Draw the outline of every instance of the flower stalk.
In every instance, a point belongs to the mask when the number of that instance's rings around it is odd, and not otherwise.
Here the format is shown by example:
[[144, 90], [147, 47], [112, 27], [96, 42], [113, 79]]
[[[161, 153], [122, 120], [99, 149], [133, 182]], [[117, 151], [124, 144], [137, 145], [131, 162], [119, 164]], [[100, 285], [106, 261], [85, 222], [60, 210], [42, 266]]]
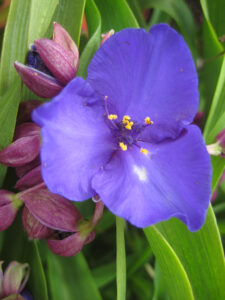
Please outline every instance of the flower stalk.
[[124, 228], [124, 219], [117, 217], [116, 218], [116, 246], [117, 250], [116, 259], [116, 263], [117, 293], [117, 300], [125, 300], [126, 298], [126, 254], [125, 249]]

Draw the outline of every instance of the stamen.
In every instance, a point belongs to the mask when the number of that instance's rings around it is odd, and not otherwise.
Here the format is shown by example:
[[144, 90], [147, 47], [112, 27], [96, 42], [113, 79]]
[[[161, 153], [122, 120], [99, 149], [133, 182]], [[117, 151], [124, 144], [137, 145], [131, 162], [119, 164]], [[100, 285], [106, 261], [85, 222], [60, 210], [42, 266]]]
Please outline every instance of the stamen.
[[111, 120], [115, 120], [119, 117], [115, 114], [110, 114], [109, 116], [108, 114], [108, 119]]
[[126, 151], [127, 149], [127, 145], [122, 142], [120, 142], [119, 145], [123, 151]]
[[150, 120], [150, 117], [146, 117], [145, 119], [145, 123], [149, 125], [152, 125], [153, 123], [154, 122]]
[[126, 124], [128, 122], [130, 122], [128, 121], [132, 118], [128, 115], [124, 115], [123, 119], [123, 123]]
[[141, 147], [140, 152], [146, 155], [148, 154], [148, 150], [144, 148], [142, 148]]
[[133, 123], [132, 121], [129, 122], [128, 120], [127, 123], [125, 126], [126, 129], [131, 130], [132, 129]]

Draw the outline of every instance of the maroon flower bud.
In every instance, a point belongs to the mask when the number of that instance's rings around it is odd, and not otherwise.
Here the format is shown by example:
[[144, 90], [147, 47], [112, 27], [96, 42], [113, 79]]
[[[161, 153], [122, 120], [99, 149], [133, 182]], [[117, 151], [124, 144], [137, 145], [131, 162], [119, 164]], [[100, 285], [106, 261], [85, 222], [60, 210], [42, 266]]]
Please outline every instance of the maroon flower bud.
[[42, 176], [41, 173], [41, 166], [39, 165], [30, 171], [17, 181], [15, 188], [22, 191], [23, 190], [30, 188], [39, 184], [43, 182]]
[[21, 124], [16, 127], [14, 135], [14, 140], [16, 140], [23, 137], [29, 136], [36, 135], [40, 136], [40, 127], [36, 124], [32, 122], [26, 122]]
[[37, 49], [38, 53], [46, 66], [50, 70], [57, 80], [64, 85], [65, 85], [71, 80], [75, 77], [77, 69], [75, 69], [74, 62], [71, 58], [70, 51], [68, 54], [68, 51], [63, 48], [57, 43], [52, 40], [46, 39], [39, 39], [34, 42], [35, 45]]
[[42, 104], [42, 102], [38, 100], [27, 100], [29, 101], [22, 102], [20, 103], [18, 113], [17, 120], [17, 124], [20, 124], [25, 122], [32, 121], [31, 115], [33, 110]]
[[23, 176], [28, 172], [40, 165], [41, 161], [40, 163], [40, 156], [39, 156], [32, 161], [19, 167], [17, 167], [15, 168], [16, 174], [19, 178]]
[[38, 134], [39, 135], [34, 135], [22, 137], [18, 139], [5, 148], [1, 151], [0, 152], [0, 163], [10, 167], [18, 167], [28, 163], [35, 159], [39, 154], [40, 152], [40, 135]]
[[62, 90], [63, 86], [53, 77], [38, 70], [31, 67], [26, 66], [18, 62], [15, 62], [14, 65], [22, 80], [25, 85], [33, 92], [40, 97], [45, 98], [51, 98], [55, 96]]
[[50, 237], [54, 232], [55, 231], [47, 227], [38, 221], [29, 211], [26, 207], [24, 207], [22, 215], [22, 220], [24, 228], [29, 238], [34, 239], [44, 239]]
[[[95, 235], [93, 231], [87, 236], [83, 238], [79, 232], [73, 233], [68, 236], [67, 237], [65, 233], [56, 233], [54, 237], [52, 238], [47, 240], [47, 243], [52, 252], [58, 255], [67, 257], [75, 255], [79, 253], [82, 249], [85, 244], [89, 243], [94, 239]], [[66, 237], [62, 236], [65, 235]]]
[[14, 220], [17, 213], [21, 205], [22, 207], [23, 203], [20, 199], [19, 200], [16, 196], [16, 195], [11, 192], [4, 190], [0, 190], [0, 231], [2, 231], [6, 229], [11, 225]]
[[63, 48], [68, 52], [68, 55], [70, 55], [72, 64], [74, 65], [76, 71], [78, 69], [79, 59], [79, 52], [77, 47], [75, 43], [70, 36], [66, 30], [59, 24], [55, 22], [54, 24], [54, 28], [53, 41], [60, 45]]
[[79, 231], [74, 233], [62, 232], [57, 232], [47, 240], [48, 245], [52, 252], [58, 255], [65, 256], [71, 256], [75, 255], [81, 251], [84, 245], [89, 243], [93, 241], [95, 237], [94, 231], [92, 231], [99, 221], [101, 217], [103, 212], [104, 204], [100, 201], [96, 203], [95, 211], [92, 218], [89, 222], [84, 220], [79, 223]]
[[30, 212], [39, 222], [48, 227], [56, 230], [69, 232], [73, 232], [78, 230], [78, 223], [82, 217], [80, 213], [70, 201], [59, 195], [51, 193], [44, 185], [45, 184], [41, 184], [29, 190], [19, 193], [18, 196], [23, 201]]
[[8, 266], [4, 273], [2, 284], [2, 297], [6, 297], [13, 294], [19, 294], [24, 288], [28, 279], [30, 271], [29, 265], [27, 263], [23, 264], [21, 264], [15, 261], [12, 261]]
[[100, 45], [101, 46], [106, 40], [112, 36], [115, 32], [112, 28], [110, 31], [105, 34], [103, 34], [101, 35], [102, 39]]

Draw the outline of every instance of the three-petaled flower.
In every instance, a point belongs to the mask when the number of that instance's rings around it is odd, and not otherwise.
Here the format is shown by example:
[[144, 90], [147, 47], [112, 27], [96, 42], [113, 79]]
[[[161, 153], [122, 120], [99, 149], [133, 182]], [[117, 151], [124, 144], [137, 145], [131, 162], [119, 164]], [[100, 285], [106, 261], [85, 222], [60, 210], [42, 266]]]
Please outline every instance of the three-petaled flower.
[[33, 118], [42, 128], [42, 146], [41, 153], [43, 178], [49, 189], [72, 200], [81, 201], [98, 194], [104, 203], [113, 213], [126, 219], [138, 227], [144, 227], [174, 217], [181, 219], [191, 231], [198, 230], [203, 224], [209, 203], [211, 170], [209, 157], [200, 131], [196, 126], [191, 124], [198, 108], [198, 81], [191, 55], [182, 37], [167, 25], [161, 24], [152, 27], [149, 33], [142, 29], [126, 29], [111, 36], [97, 51], [89, 65], [87, 79], [75, 78], [52, 101], [41, 106], [34, 111]]

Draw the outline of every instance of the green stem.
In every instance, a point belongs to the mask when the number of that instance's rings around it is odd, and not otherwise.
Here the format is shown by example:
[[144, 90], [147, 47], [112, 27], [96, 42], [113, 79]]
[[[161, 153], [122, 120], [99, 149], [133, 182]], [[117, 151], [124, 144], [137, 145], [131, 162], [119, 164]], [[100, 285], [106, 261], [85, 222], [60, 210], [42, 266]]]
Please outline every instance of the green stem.
[[117, 300], [125, 300], [126, 298], [126, 256], [125, 249], [124, 228], [124, 220], [118, 217], [116, 217], [116, 237], [117, 251], [116, 260], [117, 280]]

